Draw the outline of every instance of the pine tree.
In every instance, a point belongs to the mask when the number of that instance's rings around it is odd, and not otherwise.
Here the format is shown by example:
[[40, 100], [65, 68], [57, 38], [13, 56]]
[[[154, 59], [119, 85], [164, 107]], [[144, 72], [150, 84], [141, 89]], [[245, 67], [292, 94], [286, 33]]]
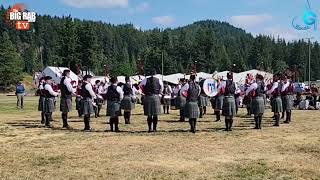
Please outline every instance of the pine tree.
[[22, 71], [23, 67], [21, 58], [18, 53], [16, 49], [11, 41], [7, 32], [3, 32], [1, 37], [2, 41], [0, 43], [0, 84], [7, 86], [13, 84], [14, 84], [21, 80], [22, 76]]

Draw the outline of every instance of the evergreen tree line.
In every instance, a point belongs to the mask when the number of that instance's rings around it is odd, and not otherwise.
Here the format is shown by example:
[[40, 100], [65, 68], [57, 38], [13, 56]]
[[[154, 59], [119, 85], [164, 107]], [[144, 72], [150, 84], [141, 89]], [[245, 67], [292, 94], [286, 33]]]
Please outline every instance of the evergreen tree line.
[[[287, 43], [284, 39], [260, 35], [255, 37], [241, 29], [236, 28], [225, 22], [210, 20], [200, 21], [186, 26], [173, 29], [155, 29], [143, 31], [135, 28], [132, 24], [114, 25], [106, 23], [75, 19], [70, 16], [64, 17], [54, 17], [46, 15], [38, 16], [36, 22], [32, 24], [32, 28], [28, 31], [18, 31], [6, 24], [5, 16], [7, 9], [0, 6], [0, 85], [8, 85], [20, 80], [22, 72], [31, 74], [48, 66], [59, 66], [68, 67], [76, 73], [78, 64], [84, 70], [88, 69], [99, 75], [103, 75], [105, 71], [104, 64], [111, 75], [132, 75], [142, 73], [139, 67], [144, 66], [144, 72], [154, 68], [161, 74], [162, 57], [164, 66], [164, 74], [180, 73], [190, 73], [193, 66], [196, 65], [198, 71], [208, 72], [232, 70], [239, 72], [254, 68], [275, 73], [282, 72], [289, 68], [300, 72], [300, 80], [304, 80], [308, 73], [308, 41], [302, 40]], [[311, 76], [313, 80], [320, 79], [320, 49], [318, 41], [311, 44]]]

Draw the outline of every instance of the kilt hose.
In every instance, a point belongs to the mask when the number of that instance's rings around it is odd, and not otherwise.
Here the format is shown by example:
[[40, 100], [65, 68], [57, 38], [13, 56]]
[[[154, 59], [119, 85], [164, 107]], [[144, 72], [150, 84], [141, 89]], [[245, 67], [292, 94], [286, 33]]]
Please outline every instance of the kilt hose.
[[51, 113], [55, 111], [55, 98], [53, 97], [49, 97], [51, 98], [45, 98], [44, 103], [44, 108], [43, 108], [45, 113]]
[[236, 114], [236, 110], [235, 99], [233, 95], [229, 96], [225, 96], [223, 101], [223, 105], [222, 114], [224, 116], [235, 116]]
[[283, 111], [287, 111], [288, 112], [292, 110], [293, 108], [294, 99], [293, 95], [287, 95], [283, 97], [284, 102], [282, 103], [283, 105]]
[[191, 119], [195, 119], [199, 118], [200, 114], [199, 108], [198, 106], [198, 102], [187, 102], [185, 108], [185, 117]]
[[272, 112], [277, 113], [279, 113], [283, 111], [282, 101], [280, 96], [276, 96], [278, 97], [274, 97], [272, 101]]
[[216, 96], [215, 101], [215, 111], [218, 111], [223, 110], [224, 100], [224, 95], [219, 95], [221, 96]]
[[135, 107], [134, 100], [132, 96], [124, 96], [123, 100], [121, 102], [121, 109], [123, 109], [125, 111], [130, 111], [134, 109]]
[[38, 110], [38, 111], [45, 112], [44, 108], [45, 106], [45, 97], [41, 96], [39, 97]]
[[82, 106], [83, 114], [83, 115], [88, 116], [89, 116], [94, 113], [93, 105], [92, 102], [93, 102], [91, 98], [86, 98], [82, 100], [83, 102]]
[[68, 98], [62, 97], [60, 99], [60, 111], [63, 113], [67, 113], [72, 111], [72, 98]]
[[153, 116], [157, 116], [161, 114], [161, 107], [160, 96], [158, 95], [151, 95], [149, 96], [145, 96], [143, 102], [144, 115], [149, 117]]
[[259, 96], [252, 98], [251, 105], [251, 113], [255, 115], [256, 116], [264, 114], [265, 108], [265, 101], [263, 96]]
[[122, 102], [116, 101], [110, 101], [109, 114], [111, 119], [112, 118], [117, 118], [120, 114], [120, 103]]

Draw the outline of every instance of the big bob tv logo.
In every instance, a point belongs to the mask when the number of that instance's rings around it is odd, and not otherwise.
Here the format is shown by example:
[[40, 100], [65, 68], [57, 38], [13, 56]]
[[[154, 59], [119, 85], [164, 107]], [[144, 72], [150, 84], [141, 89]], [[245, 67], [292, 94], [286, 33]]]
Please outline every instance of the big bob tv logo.
[[18, 30], [29, 30], [32, 23], [36, 21], [36, 12], [31, 12], [27, 11], [26, 6], [23, 4], [16, 4], [10, 9], [9, 9], [6, 16], [7, 24], [14, 26]]

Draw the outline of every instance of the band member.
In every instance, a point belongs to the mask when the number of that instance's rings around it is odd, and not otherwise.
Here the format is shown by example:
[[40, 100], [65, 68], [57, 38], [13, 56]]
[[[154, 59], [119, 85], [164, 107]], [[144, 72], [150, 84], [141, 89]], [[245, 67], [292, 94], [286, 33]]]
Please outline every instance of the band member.
[[134, 105], [136, 99], [135, 98], [134, 89], [132, 85], [131, 86], [130, 78], [128, 77], [125, 78], [126, 83], [122, 87], [124, 95], [123, 100], [121, 102], [121, 109], [125, 110], [124, 111], [124, 114], [125, 124], [130, 124], [131, 111], [133, 110], [135, 106]]
[[265, 91], [265, 87], [263, 79], [264, 79], [262, 75], [258, 74], [256, 76], [256, 82], [252, 83], [250, 87], [246, 90], [246, 96], [250, 96], [252, 97], [251, 106], [251, 111], [253, 115], [254, 113], [255, 127], [254, 129], [261, 129], [262, 117], [264, 113], [265, 109], [265, 104], [264, 97], [263, 95]]
[[55, 96], [56, 98], [59, 94], [59, 93], [54, 91], [52, 87], [53, 82], [52, 81], [52, 77], [50, 76], [46, 76], [45, 78], [45, 82], [43, 85], [44, 87], [43, 92], [45, 99], [44, 105], [45, 119], [45, 126], [51, 128], [50, 121], [52, 121], [52, 114], [55, 110]]
[[[202, 116], [206, 114], [206, 108], [208, 105], [209, 98], [208, 97], [205, 93], [203, 89], [204, 88], [201, 88], [201, 92], [199, 97], [198, 100], [198, 104], [200, 112], [200, 114], [199, 118], [200, 118], [204, 117]], [[200, 80], [200, 87], [204, 87], [203, 86], [205, 79], [201, 79], [203, 80]]]
[[[251, 102], [252, 98], [251, 100], [252, 97], [248, 95], [247, 97], [245, 94], [243, 101], [243, 103], [246, 107], [247, 111], [247, 115], [250, 116], [251, 116], [252, 112], [251, 114]], [[247, 74], [247, 77], [246, 78], [244, 91], [245, 91], [250, 87], [253, 82], [254, 77], [253, 76], [252, 74]]]
[[223, 104], [223, 108], [222, 113], [224, 117], [225, 115], [225, 124], [226, 128], [225, 131], [232, 131], [233, 117], [234, 116], [236, 115], [236, 108], [234, 95], [237, 88], [235, 83], [233, 81], [233, 73], [231, 72], [230, 71], [227, 75], [227, 79], [225, 87], [224, 97]]
[[283, 74], [280, 79], [280, 82], [278, 83], [279, 89], [281, 95], [282, 105], [283, 109], [282, 114], [280, 119], [284, 119], [285, 115], [285, 107], [284, 109], [285, 105], [285, 97], [286, 95], [281, 91], [283, 86], [284, 86], [284, 82], [286, 78], [285, 74], [284, 76]]
[[109, 111], [110, 119], [109, 123], [110, 125], [111, 131], [119, 132], [119, 126], [118, 128], [119, 122], [119, 117], [118, 117], [120, 114], [120, 105], [121, 101], [123, 98], [123, 92], [121, 87], [119, 85], [118, 87], [118, 82], [117, 77], [112, 77], [110, 80], [111, 85], [108, 87], [107, 94], [107, 99], [110, 103]]
[[39, 95], [39, 98], [38, 111], [42, 112], [41, 113], [41, 124], [45, 124], [45, 113], [44, 109], [45, 97], [43, 89], [44, 90], [45, 77], [41, 77], [39, 81], [39, 87], [38, 85], [37, 95]]
[[275, 123], [274, 126], [279, 126], [280, 118], [280, 112], [284, 111], [283, 110], [281, 96], [278, 80], [279, 80], [279, 76], [278, 75], [274, 75], [273, 80], [273, 84], [272, 88], [268, 91], [267, 90], [267, 94], [273, 95], [272, 96], [272, 111], [274, 114]]
[[79, 81], [78, 84], [76, 91], [76, 109], [78, 113], [78, 117], [82, 117], [83, 113], [82, 106], [82, 95], [81, 97], [82, 89], [82, 81]]
[[151, 77], [144, 79], [141, 83], [142, 88], [143, 86], [143, 91], [145, 95], [143, 102], [144, 111], [144, 115], [148, 117], [147, 119], [148, 125], [148, 132], [156, 132], [157, 130], [158, 117], [161, 113], [161, 110], [160, 95], [164, 88], [163, 86], [163, 82], [154, 76], [156, 73], [155, 69], [150, 72]]
[[95, 102], [96, 106], [94, 106], [95, 118], [100, 117], [100, 111], [102, 107], [103, 102], [103, 98], [100, 94], [99, 92], [100, 88], [102, 85], [101, 86], [101, 82], [100, 80], [96, 80], [95, 82], [95, 86], [94, 84], [93, 89], [96, 94], [97, 98], [96, 97]]
[[189, 118], [190, 127], [190, 132], [195, 133], [196, 133], [196, 128], [197, 118], [199, 118], [200, 111], [199, 113], [198, 99], [201, 92], [201, 88], [195, 81], [196, 76], [195, 75], [191, 75], [190, 78], [190, 82], [183, 87], [183, 91], [187, 91], [186, 105], [185, 110], [186, 108], [186, 117]]
[[82, 91], [81, 95], [83, 99], [82, 102], [82, 107], [84, 118], [84, 131], [91, 131], [90, 124], [90, 117], [93, 112], [94, 114], [93, 103], [93, 99], [96, 99], [96, 95], [93, 89], [91, 82], [90, 84], [92, 77], [91, 75], [85, 75], [83, 78]]
[[287, 112], [286, 113], [286, 121], [285, 119], [284, 123], [290, 123], [291, 121], [291, 117], [294, 101], [294, 96], [293, 98], [294, 90], [294, 86], [292, 82], [288, 75], [288, 77], [284, 79], [283, 86], [282, 84], [281, 94], [284, 95], [283, 111]]
[[218, 92], [216, 96], [215, 97], [215, 108], [216, 122], [221, 121], [221, 111], [223, 108], [224, 95], [225, 89], [225, 82], [223, 82], [221, 78], [218, 79], [217, 92]]
[[311, 92], [312, 100], [310, 104], [311, 105], [313, 105], [316, 110], [317, 108], [317, 103], [318, 99], [319, 91], [316, 85], [317, 84], [312, 84], [310, 88]]
[[63, 76], [60, 82], [61, 97], [60, 100], [60, 110], [62, 114], [61, 115], [63, 122], [63, 128], [67, 128], [71, 127], [68, 125], [68, 113], [72, 111], [72, 95], [75, 95], [71, 82], [72, 81], [70, 77], [70, 70], [64, 70], [62, 76]]
[[168, 82], [164, 82], [163, 98], [162, 96], [163, 100], [163, 109], [164, 113], [170, 114], [169, 113], [169, 111], [171, 103], [171, 99], [172, 89], [170, 85], [169, 86]]
[[239, 110], [240, 103], [241, 89], [240, 90], [239, 85], [237, 89], [236, 88], [235, 96], [236, 110], [236, 114], [238, 114], [238, 110]]
[[178, 121], [183, 122], [185, 121], [185, 111], [186, 99], [185, 95], [181, 90], [182, 88], [185, 84], [185, 79], [183, 78], [179, 80], [179, 84], [176, 88], [175, 90], [175, 94], [177, 94], [176, 101], [176, 106], [179, 110], [180, 116], [180, 120]]

